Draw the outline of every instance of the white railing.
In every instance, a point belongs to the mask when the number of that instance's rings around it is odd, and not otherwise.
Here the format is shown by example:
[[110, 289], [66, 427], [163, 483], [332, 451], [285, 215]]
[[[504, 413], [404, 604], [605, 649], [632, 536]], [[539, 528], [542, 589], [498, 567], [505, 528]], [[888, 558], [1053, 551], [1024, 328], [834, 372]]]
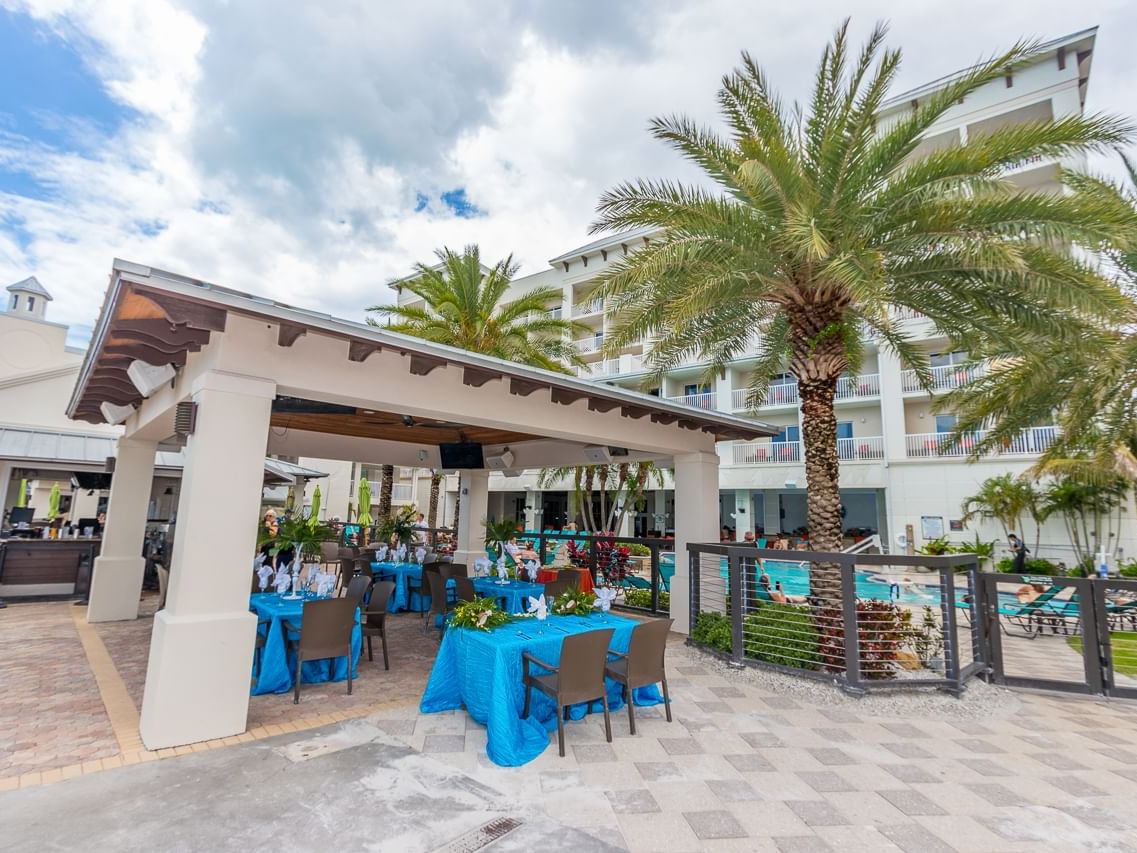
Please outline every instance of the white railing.
[[766, 406], [796, 405], [799, 401], [798, 386], [796, 382], [786, 384], [769, 385], [764, 404]]
[[857, 376], [845, 376], [839, 377], [836, 388], [835, 399], [853, 399], [880, 396], [880, 381], [879, 374], [864, 374]]
[[579, 317], [591, 314], [601, 313], [603, 310], [603, 301], [600, 297], [591, 300], [573, 305], [573, 317]]
[[801, 441], [774, 442], [770, 441], [759, 441], [757, 442], [737, 442], [733, 444], [732, 450], [733, 464], [738, 465], [771, 464], [793, 464], [801, 461]]
[[556, 307], [545, 312], [545, 318], [553, 320], [561, 320], [563, 311], [562, 307]]
[[883, 436], [871, 436], [867, 437], [855, 436], [850, 438], [837, 438], [837, 444], [838, 456], [840, 461], [878, 461], [884, 458]]
[[668, 401], [678, 402], [690, 406], [706, 410], [715, 410], [715, 392], [705, 392], [703, 393], [689, 394], [667, 397]]
[[919, 320], [926, 319], [925, 315], [913, 309], [896, 305], [893, 309], [893, 315], [895, 319], [902, 320]]
[[577, 367], [577, 375], [582, 378], [602, 378], [637, 373], [643, 369], [643, 361], [641, 357], [636, 355], [622, 355], [617, 358], [607, 359], [597, 362]]
[[[408, 483], [392, 483], [392, 501], [405, 503], [412, 501], [412, 484]], [[381, 481], [376, 480], [369, 481], [371, 489], [373, 503], [378, 503], [378, 497], [380, 493], [381, 485]]]
[[[954, 389], [985, 375], [987, 370], [985, 362], [975, 362], [931, 368], [931, 387], [932, 392]], [[924, 390], [921, 385], [916, 370], [904, 370], [902, 376], [902, 386], [905, 393], [920, 392]]]
[[[949, 434], [943, 433], [910, 434], [906, 436], [906, 455], [910, 458], [965, 458], [971, 454], [975, 446], [986, 437], [987, 431], [977, 431], [960, 438], [959, 442], [953, 442]], [[1059, 433], [1058, 426], [1040, 426], [1026, 429], [1004, 442], [1001, 448], [994, 451], [994, 455], [1037, 455], [1046, 451], [1055, 441]]]
[[748, 389], [732, 389], [732, 410], [744, 410], [748, 408], [747, 403]]
[[574, 343], [579, 352], [586, 353], [598, 352], [603, 347], [603, 335], [576, 340]]

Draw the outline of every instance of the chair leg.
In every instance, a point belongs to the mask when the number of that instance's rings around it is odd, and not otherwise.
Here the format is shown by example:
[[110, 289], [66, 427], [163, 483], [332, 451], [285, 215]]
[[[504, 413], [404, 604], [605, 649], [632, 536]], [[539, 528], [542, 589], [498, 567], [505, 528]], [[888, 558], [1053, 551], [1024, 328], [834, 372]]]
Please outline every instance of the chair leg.
[[612, 743], [612, 736], [610, 714], [606, 692], [601, 696], [604, 715], [606, 735], [606, 739], [608, 743]]
[[666, 719], [668, 722], [672, 722], [672, 715], [670, 705], [670, 701], [668, 685], [665, 676], [662, 680]]
[[366, 638], [367, 644], [368, 662], [373, 661], [372, 642], [372, 638], [370, 634]]
[[389, 664], [387, 639], [385, 629], [385, 625], [382, 629], [381, 638], [385, 671], [390, 669]]
[[299, 704], [300, 690], [302, 659], [298, 648], [297, 653], [297, 658], [295, 672], [294, 695], [293, 704]]
[[529, 717], [531, 700], [531, 692], [532, 688], [531, 684], [526, 683], [525, 688], [525, 696], [522, 714], [522, 719], [526, 719]]
[[630, 687], [624, 683], [623, 688], [624, 698], [626, 702], [630, 727], [630, 735], [636, 735], [634, 711], [634, 704], [632, 700], [632, 692]]
[[347, 669], [347, 691], [348, 695], [352, 695], [352, 671], [353, 667], [352, 654], [352, 646], [349, 640], [346, 657]]
[[564, 723], [563, 714], [559, 713], [557, 715], [558, 745], [560, 757], [565, 757], [565, 748]]

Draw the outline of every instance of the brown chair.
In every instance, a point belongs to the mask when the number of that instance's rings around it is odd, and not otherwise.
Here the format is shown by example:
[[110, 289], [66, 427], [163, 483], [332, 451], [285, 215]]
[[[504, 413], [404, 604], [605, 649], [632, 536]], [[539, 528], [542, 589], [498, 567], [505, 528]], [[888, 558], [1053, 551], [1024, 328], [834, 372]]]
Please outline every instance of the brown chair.
[[[251, 593], [255, 594], [261, 592], [260, 587], [258, 571], [254, 569], [252, 574], [252, 578]], [[270, 580], [270, 587], [271, 585], [271, 578]]]
[[468, 568], [466, 564], [452, 563], [440, 563], [440, 572], [444, 581], [448, 580], [455, 577], [469, 577]]
[[340, 585], [345, 587], [355, 575], [355, 562], [354, 558], [342, 558], [339, 563]]
[[[605, 679], [605, 663], [614, 629], [592, 631], [568, 636], [562, 642], [560, 664], [554, 667], [527, 652], [523, 653], [523, 682], [525, 686], [525, 697], [522, 718], [529, 718], [531, 691], [535, 687], [555, 700], [557, 707], [557, 722], [559, 755], [565, 757], [564, 720], [570, 705], [598, 699], [602, 700], [607, 742], [612, 742], [611, 726]], [[531, 675], [530, 664], [549, 670], [547, 674]]]
[[464, 576], [458, 576], [454, 578], [455, 584], [456, 599], [459, 601], [474, 601], [479, 597], [470, 579]]
[[[431, 596], [431, 588], [428, 577], [428, 573], [433, 573], [438, 574], [444, 564], [440, 562], [428, 562], [423, 564], [420, 576], [417, 580], [409, 575], [407, 576], [408, 602], [410, 601], [410, 596], [417, 593], [421, 597], [426, 597]], [[420, 611], [420, 618], [424, 618], [426, 611]]]
[[342, 557], [340, 546], [335, 541], [325, 541], [320, 543], [320, 555], [322, 564], [333, 564]]
[[429, 612], [433, 621], [435, 617], [440, 617], [439, 631], [440, 637], [446, 626], [446, 617], [451, 607], [451, 603], [446, 591], [446, 587], [439, 571], [428, 571], [424, 569], [423, 578], [429, 583], [429, 593], [431, 600], [431, 604]]
[[373, 582], [370, 576], [366, 575], [357, 575], [350, 580], [344, 592], [344, 597], [353, 600], [357, 606], [362, 607], [363, 603], [366, 599]]
[[574, 583], [564, 576], [565, 572], [559, 572], [556, 580], [544, 584], [544, 593], [546, 600], [550, 602], [571, 589], [576, 587]]
[[638, 624], [633, 632], [627, 653], [609, 652], [615, 659], [606, 664], [605, 675], [623, 686], [625, 700], [627, 704], [631, 735], [635, 733], [634, 705], [632, 701], [632, 690], [661, 682], [667, 722], [672, 722], [669, 694], [665, 670], [665, 656], [667, 639], [673, 619], [655, 619]]
[[297, 626], [285, 620], [284, 627], [287, 633], [299, 634], [299, 640], [289, 642], [295, 651], [296, 665], [293, 704], [299, 704], [302, 663], [306, 660], [315, 660], [335, 658], [346, 655], [348, 663], [347, 674], [347, 691], [349, 696], [352, 692], [352, 640], [357, 602], [348, 597], [309, 601], [303, 605], [303, 625]]
[[562, 569], [558, 571], [558, 576], [557, 580], [563, 580], [567, 581], [569, 588], [576, 589], [580, 588], [581, 571], [572, 569]]
[[380, 581], [373, 585], [369, 602], [366, 609], [362, 611], [363, 620], [362, 627], [362, 634], [366, 638], [367, 646], [368, 660], [373, 661], [372, 644], [372, 637], [377, 636], [381, 638], [384, 666], [385, 670], [389, 670], [389, 661], [386, 628], [386, 618], [388, 605], [395, 588], [395, 583], [391, 581]]

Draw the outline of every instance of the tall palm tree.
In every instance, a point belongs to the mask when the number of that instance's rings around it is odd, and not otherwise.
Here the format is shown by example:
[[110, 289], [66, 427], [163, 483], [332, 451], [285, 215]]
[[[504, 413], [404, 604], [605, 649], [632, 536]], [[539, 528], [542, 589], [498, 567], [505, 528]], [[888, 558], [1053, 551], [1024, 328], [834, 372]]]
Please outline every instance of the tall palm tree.
[[[651, 132], [699, 166], [713, 187], [662, 180], [624, 183], [602, 195], [593, 232], [649, 227], [659, 229], [648, 245], [613, 265], [600, 278], [596, 293], [609, 299], [617, 319], [604, 341], [611, 352], [635, 340], [657, 336], [649, 363], [659, 375], [697, 354], [710, 362], [707, 377], [714, 377], [758, 341], [758, 358], [748, 392], [751, 405], [760, 404], [770, 378], [788, 368], [797, 379], [802, 412], [810, 539], [818, 550], [839, 551], [842, 535], [834, 397], [838, 378], [861, 364], [866, 334], [896, 353], [930, 385], [926, 358], [891, 310], [895, 306], [919, 311], [961, 347], [1026, 328], [1057, 339], [1076, 340], [1086, 325], [1117, 310], [1121, 299], [1093, 268], [1063, 247], [1095, 244], [1119, 231], [1125, 208], [1117, 194], [1089, 181], [1064, 193], [1013, 192], [1005, 172], [1037, 156], [1058, 157], [1124, 141], [1130, 131], [1117, 119], [1099, 117], [1027, 122], [969, 136], [968, 144], [918, 151], [923, 135], [953, 106], [1030, 57], [1034, 46], [1022, 44], [965, 72], [895, 120], [877, 121], [900, 64], [900, 51], [883, 48], [887, 27], [878, 24], [857, 56], [849, 57], [846, 20], [823, 52], [808, 104], [786, 108], [753, 58], [743, 53], [741, 67], [724, 77], [717, 101], [729, 132], [725, 138], [681, 116], [654, 119]], [[834, 566], [814, 565], [814, 593], [832, 595], [840, 579]]]
[[380, 488], [378, 498], [378, 510], [377, 514], [379, 520], [388, 519], [391, 515], [393, 486], [394, 469], [394, 465], [382, 465], [381, 470]]
[[437, 528], [437, 516], [440, 494], [440, 488], [444, 475], [436, 471], [432, 472], [428, 508], [427, 521], [430, 528]]
[[[424, 300], [425, 305], [375, 305], [366, 310], [388, 317], [391, 330], [470, 351], [559, 372], [569, 372], [569, 366], [584, 364], [572, 338], [588, 331], [584, 324], [551, 316], [548, 310], [562, 299], [561, 289], [552, 287], [535, 288], [510, 301], [503, 301], [518, 267], [509, 255], [487, 271], [482, 267], [479, 246], [469, 244], [460, 255], [445, 247], [437, 251], [438, 265], [415, 264], [416, 275], [398, 283]], [[367, 318], [372, 325], [380, 324], [375, 318]]]

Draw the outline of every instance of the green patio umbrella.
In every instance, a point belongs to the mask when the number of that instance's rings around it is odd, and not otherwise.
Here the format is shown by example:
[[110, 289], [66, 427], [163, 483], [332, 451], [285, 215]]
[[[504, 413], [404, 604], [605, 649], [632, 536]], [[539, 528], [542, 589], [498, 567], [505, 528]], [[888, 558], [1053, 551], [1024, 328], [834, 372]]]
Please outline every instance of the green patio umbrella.
[[26, 508], [27, 484], [27, 478], [20, 480], [20, 485], [15, 506], [18, 508]]
[[321, 504], [321, 492], [318, 484], [313, 491], [312, 498], [311, 510], [309, 518], [309, 524], [314, 529], [319, 522], [319, 512]]
[[53, 520], [59, 515], [60, 499], [60, 488], [58, 482], [53, 484], [49, 495], [48, 514], [49, 519]]
[[357, 521], [361, 527], [370, 527], [373, 523], [373, 519], [370, 511], [371, 503], [371, 494], [370, 481], [365, 478], [361, 478], [358, 487], [358, 512]]

